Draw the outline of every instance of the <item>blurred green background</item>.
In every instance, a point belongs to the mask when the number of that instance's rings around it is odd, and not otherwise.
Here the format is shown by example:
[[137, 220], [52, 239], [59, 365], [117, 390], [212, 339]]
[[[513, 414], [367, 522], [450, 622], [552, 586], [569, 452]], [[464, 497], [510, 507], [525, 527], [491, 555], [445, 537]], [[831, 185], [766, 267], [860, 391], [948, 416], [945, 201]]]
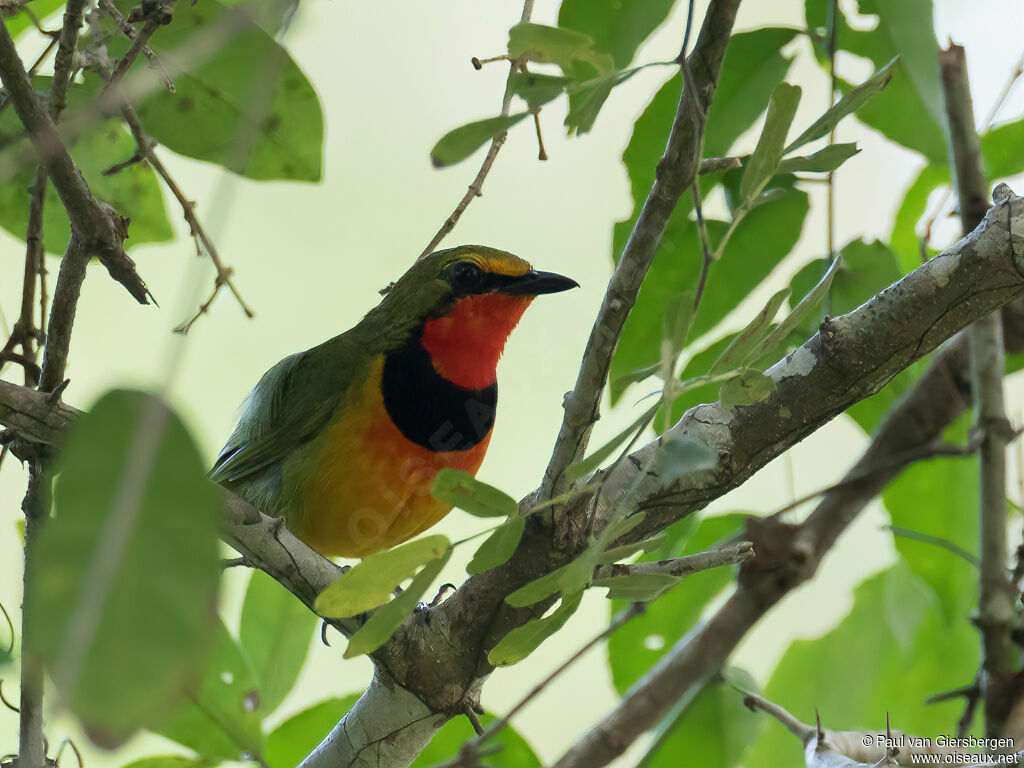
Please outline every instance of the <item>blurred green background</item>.
[[[173, 243], [137, 247], [130, 252], [161, 306], [140, 308], [99, 269], [86, 280], [70, 357], [67, 402], [84, 408], [110, 386], [133, 386], [155, 390], [165, 386], [211, 462], [230, 429], [240, 400], [269, 365], [351, 326], [378, 300], [377, 290], [404, 272], [454, 206], [475, 173], [480, 154], [450, 169], [432, 170], [427, 153], [439, 137], [459, 124], [496, 114], [507, 68], [500, 63], [475, 72], [468, 59], [501, 54], [522, 6], [512, 0], [366, 3], [305, 0], [285, 45], [319, 92], [327, 123], [322, 184], [260, 183], [238, 179], [215, 167], [162, 153], [207, 225], [255, 318], [248, 321], [226, 292], [185, 338], [170, 333], [206, 296], [213, 279], [207, 261], [196, 258], [178, 209], [167, 203], [178, 237]], [[611, 225], [629, 214], [632, 202], [620, 158], [635, 119], [673, 69], [649, 67], [615, 90], [589, 135], [568, 140], [562, 127], [565, 106], [557, 101], [540, 113], [549, 162], [539, 162], [529, 120], [515, 127], [483, 189], [445, 245], [481, 243], [513, 251], [539, 267], [574, 276], [582, 290], [537, 300], [517, 330], [499, 367], [502, 404], [481, 479], [519, 496], [535, 488], [559, 426], [562, 394], [572, 387], [581, 352], [610, 271]], [[763, 684], [791, 639], [819, 636], [850, 610], [852, 587], [894, 560], [891, 536], [879, 529], [889, 519], [877, 501], [833, 551], [815, 582], [792, 594], [744, 643], [735, 660]], [[852, 119], [839, 126], [838, 141], [856, 141], [862, 151], [836, 175], [836, 242], [889, 236], [895, 209], [923, 162]], [[965, 44], [979, 122], [987, 116], [1020, 53], [1024, 7], [1014, 0], [935, 0], [937, 38]], [[711, 509], [769, 512], [840, 477], [867, 441], [862, 431], [843, 416], [809, 438]], [[553, 759], [615, 702], [604, 652], [596, 649], [514, 721], [542, 759]], [[565, 629], [521, 665], [496, 671], [483, 692], [486, 708], [499, 714], [603, 625], [608, 601], [593, 590]], [[325, 697], [362, 691], [371, 671], [365, 658], [342, 663], [340, 647], [326, 648], [316, 639], [303, 676], [275, 717], [281, 719]], [[25, 477], [17, 462], [8, 458], [0, 472], [0, 600], [14, 616], [21, 599], [21, 552], [15, 529]], [[726, 324], [738, 328], [806, 262], [825, 251], [824, 189], [811, 187], [812, 209], [797, 247], [764, 285], [730, 315]], [[788, 79], [805, 89], [795, 125], [812, 121], [828, 104], [827, 83], [802, 37], [786, 48], [797, 58]], [[75, 737], [91, 767], [122, 765], [135, 755], [161, 750], [161, 737], [141, 734], [116, 754], [90, 749], [70, 718], [57, 715], [47, 730]], [[24, 246], [0, 231], [0, 306], [9, 324], [17, 314]], [[742, 4], [737, 28], [803, 25], [803, 2], [775, 0]], [[682, 4], [640, 51], [636, 61], [670, 60], [678, 52], [686, 5]], [[631, 423], [642, 387], [635, 387], [599, 423], [593, 445]], [[221, 604], [229, 626], [236, 626], [247, 573], [230, 571]], [[455, 510], [438, 528], [456, 539], [483, 528], [486, 523]], [[18, 716], [0, 708], [0, 754], [15, 750]], [[1024, 402], [1020, 375], [1007, 380], [1009, 414], [1018, 422]], [[459, 583], [472, 550], [457, 550], [441, 579]], [[843, 76], [858, 82], [872, 72], [868, 61], [840, 58]], [[533, 20], [556, 24], [558, 3], [538, 0]], [[1000, 114], [1008, 119], [1024, 109], [1024, 88], [1018, 87]], [[956, 220], [942, 220], [934, 242], [955, 240]], [[757, 128], [740, 139], [733, 152], [750, 151]], [[1011, 460], [1012, 487], [1017, 488], [1020, 464]], [[725, 205], [719, 200], [704, 212], [721, 215]], [[868, 723], [835, 723], [835, 727], [867, 727]]]

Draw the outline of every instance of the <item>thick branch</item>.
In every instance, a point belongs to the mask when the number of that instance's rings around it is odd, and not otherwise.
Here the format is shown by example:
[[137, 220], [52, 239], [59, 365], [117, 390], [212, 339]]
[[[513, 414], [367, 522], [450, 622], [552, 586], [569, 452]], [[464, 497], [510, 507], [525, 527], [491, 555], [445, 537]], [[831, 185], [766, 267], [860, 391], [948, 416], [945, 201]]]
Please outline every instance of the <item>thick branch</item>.
[[[1008, 433], [1002, 385], [1005, 368], [1001, 318], [999, 313], [992, 313], [980, 319], [969, 329], [971, 378], [974, 395], [975, 421], [982, 435], [979, 453], [979, 505], [981, 573], [979, 583], [979, 607], [976, 620], [982, 635], [982, 680], [985, 699], [985, 734], [990, 737], [1002, 736], [1004, 720], [1014, 699], [1005, 696], [1007, 679], [1013, 674], [1015, 653], [1011, 636], [1015, 613], [1015, 595], [1007, 575], [1006, 449]], [[980, 223], [988, 208], [986, 183], [982, 168], [980, 142], [975, 126], [964, 48], [952, 45], [939, 54], [948, 125], [949, 149], [956, 183], [962, 228], [967, 233]]]
[[[995, 207], [975, 233], [850, 314], [827, 322], [818, 334], [771, 370], [779, 389], [763, 402], [727, 411], [716, 405], [693, 408], [672, 431], [727, 450], [718, 469], [678, 480], [667, 489], [643, 485], [649, 509], [643, 528], [661, 528], [741, 483], [758, 468], [855, 401], [881, 388], [896, 372], [972, 321], [1023, 291], [1024, 243], [1011, 233], [1024, 231], [1024, 200], [1011, 196]], [[774, 521], [752, 521], [746, 536], [754, 543], [756, 556], [741, 568], [739, 589], [704, 627], [691, 633], [651, 673], [658, 695], [637, 708], [629, 732], [641, 733], [682, 696], [699, 689], [763, 613], [788, 590], [812, 574], [825, 551], [855, 515], [897, 471], [891, 459], [937, 437], [964, 407], [961, 346], [956, 344], [943, 354], [884, 424], [873, 446], [853, 471], [861, 478], [826, 494], [815, 513], [797, 530]], [[506, 632], [535, 616], [533, 611], [509, 607], [503, 600], [511, 590], [566, 563], [586, 543], [583, 535], [557, 548], [543, 519], [531, 515], [523, 541], [510, 563], [469, 579], [449, 600], [410, 620], [373, 657], [392, 679], [436, 713], [456, 714], [466, 698], [475, 695], [490, 669], [485, 654]], [[629, 486], [637, 474], [649, 471], [655, 446], [646, 446], [609, 476], [604, 495]], [[56, 440], [47, 407], [28, 418], [17, 408], [13, 414], [45, 439]], [[586, 498], [572, 505], [567, 515], [583, 530], [589, 511]], [[309, 560], [296, 558], [296, 570], [312, 585], [320, 579]], [[259, 566], [266, 536], [249, 544], [246, 554]], [[6, 404], [8, 392], [0, 385], [0, 403]], [[285, 585], [303, 596], [295, 579]]]
[[613, 352], [627, 317], [635, 302], [641, 285], [654, 258], [669, 218], [682, 194], [688, 190], [698, 172], [706, 112], [712, 99], [740, 0], [712, 0], [694, 50], [686, 60], [686, 69], [694, 78], [683, 89], [664, 155], [658, 164], [656, 178], [611, 278], [585, 350], [574, 390], [564, 400], [565, 415], [540, 490], [541, 501], [562, 493], [569, 484], [562, 474], [570, 464], [582, 456], [598, 414]]
[[[704, 474], [705, 487], [694, 477], [665, 500], [674, 514], [703, 505], [710, 495], [717, 495], [739, 483], [764, 463], [767, 454], [776, 455], [835, 414], [835, 399], [866, 395], [864, 376], [884, 384], [895, 372], [887, 367], [893, 362], [904, 367], [925, 348], [938, 327], [973, 303], [972, 290], [988, 297], [1013, 284], [1019, 294], [1024, 286], [1020, 271], [1024, 248], [1019, 233], [1024, 225], [1024, 201], [1013, 196], [992, 210], [977, 231], [850, 314], [824, 323], [820, 333], [769, 371], [780, 386], [765, 402], [723, 413], [719, 406], [700, 406], [688, 412], [673, 431], [731, 449], [724, 456], [726, 470]], [[745, 634], [780, 598], [812, 576], [824, 555], [853, 519], [899, 471], [892, 459], [932, 441], [967, 407], [966, 342], [962, 339], [938, 356], [918, 384], [893, 407], [868, 450], [847, 476], [852, 479], [826, 494], [811, 516], [798, 527], [772, 520], [750, 519], [745, 537], [753, 542], [756, 557], [741, 567], [738, 589], [709, 621], [680, 640], [621, 701], [618, 707], [584, 737], [556, 764], [561, 768], [604, 765], [663, 717], [679, 699], [695, 696], [722, 665]], [[992, 284], [958, 271], [984, 269], [989, 255], [1004, 265]], [[938, 302], [902, 340], [892, 337], [929, 298]], [[792, 424], [793, 408], [812, 401], [816, 415], [799, 416], [800, 424]], [[654, 507], [648, 517], [668, 516], [668, 510]], [[847, 378], [849, 390], [832, 378], [836, 373]], [[632, 468], [637, 472], [652, 465], [649, 459]], [[962, 327], [975, 318], [962, 316], [955, 324]], [[989, 308], [975, 305], [972, 311], [983, 315]], [[938, 297], [948, 288], [953, 291], [944, 300]], [[884, 306], [892, 299], [903, 308]]]
[[139, 303], [148, 303], [148, 290], [136, 271], [134, 263], [125, 253], [122, 245], [125, 235], [123, 224], [113, 211], [95, 199], [64, 145], [50, 116], [33, 89], [6, 26], [0, 23], [0, 78], [21, 121], [25, 127], [38, 157], [45, 167], [69, 216], [72, 230], [87, 251], [97, 256], [114, 279], [126, 287]]

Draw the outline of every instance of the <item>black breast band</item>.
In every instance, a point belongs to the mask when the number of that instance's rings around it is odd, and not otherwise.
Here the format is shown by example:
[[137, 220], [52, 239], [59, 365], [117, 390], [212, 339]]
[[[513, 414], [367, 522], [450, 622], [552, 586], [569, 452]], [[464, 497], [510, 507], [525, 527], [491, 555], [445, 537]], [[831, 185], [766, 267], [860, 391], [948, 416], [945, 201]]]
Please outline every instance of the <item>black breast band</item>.
[[418, 333], [412, 335], [403, 346], [386, 354], [381, 385], [384, 406], [392, 421], [404, 436], [413, 443], [434, 451], [466, 451], [477, 445], [489, 434], [494, 422], [497, 393], [496, 383], [482, 389], [465, 389], [445, 379], [435, 369]]

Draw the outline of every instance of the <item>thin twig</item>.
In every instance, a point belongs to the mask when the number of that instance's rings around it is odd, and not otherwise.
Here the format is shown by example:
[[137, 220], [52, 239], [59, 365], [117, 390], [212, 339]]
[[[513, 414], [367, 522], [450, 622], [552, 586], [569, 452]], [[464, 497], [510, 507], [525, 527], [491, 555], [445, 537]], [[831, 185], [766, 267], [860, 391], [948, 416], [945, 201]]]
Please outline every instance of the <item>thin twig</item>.
[[972, 438], [967, 444], [962, 446], [947, 443], [941, 439], [908, 450], [898, 455], [887, 457], [885, 461], [868, 467], [857, 466], [841, 479], [835, 483], [800, 496], [773, 512], [772, 517], [777, 518], [811, 500], [857, 484], [863, 481], [901, 469], [917, 461], [939, 457], [966, 458], [972, 456], [977, 449], [977, 438]]
[[[507, 138], [507, 131], [502, 131], [493, 138], [479, 170], [464, 195], [418, 257], [421, 259], [433, 252], [440, 243], [453, 229], [472, 201], [482, 195], [483, 184]], [[511, 61], [502, 101], [500, 115], [506, 118], [509, 114], [513, 94], [511, 87], [513, 77], [518, 70], [519, 61]], [[533, 11], [534, 0], [525, 0], [519, 23], [529, 22]], [[474, 58], [474, 68], [480, 69], [481, 61]], [[541, 143], [541, 153], [543, 156], [543, 147]], [[538, 140], [540, 135], [538, 122]]]
[[18, 116], [28, 133], [37, 157], [43, 162], [69, 217], [72, 231], [89, 252], [97, 256], [113, 278], [126, 287], [136, 300], [143, 304], [148, 303], [149, 292], [123, 248], [123, 241], [126, 235], [125, 224], [108, 206], [101, 205], [92, 195], [88, 186], [65, 147], [49, 113], [43, 106], [28, 77], [6, 25], [0, 25], [0, 79], [8, 92]]
[[20, 708], [16, 705], [9, 701], [3, 693], [2, 689], [2, 685], [3, 681], [0, 679], [0, 703], [1, 703], [10, 710], [16, 713], [20, 713]]
[[[669, 217], [681, 197], [691, 185], [699, 169], [706, 109], [712, 98], [739, 0], [714, 0], [709, 6], [701, 33], [690, 57], [681, 56], [685, 82], [658, 173], [611, 278], [585, 350], [574, 389], [565, 399], [563, 420], [540, 488], [539, 501], [564, 493], [569, 484], [564, 470], [584, 454], [594, 424], [598, 419], [601, 396], [606, 384], [613, 353], [627, 317], [635, 302], [641, 285], [657, 251]], [[700, 62], [701, 83], [696, 82], [686, 63], [691, 58]], [[691, 12], [687, 17], [684, 47], [688, 42], [693, 16]]]
[[742, 541], [695, 554], [661, 561], [603, 565], [596, 567], [594, 573], [594, 579], [604, 579], [622, 576], [651, 575], [651, 574], [681, 577], [709, 569], [741, 563], [754, 557], [753, 545], [748, 541]]
[[[1008, 707], [1000, 685], [1015, 673], [1016, 655], [1012, 639], [1012, 630], [1015, 618], [1014, 597], [1007, 575], [1006, 449], [1008, 443], [1006, 413], [1002, 386], [1005, 373], [1004, 345], [1000, 312], [993, 312], [975, 322], [968, 331], [970, 343], [970, 366], [976, 424], [981, 434], [979, 450], [979, 509], [980, 569], [978, 610], [974, 619], [982, 638], [982, 677], [980, 686], [984, 692], [985, 735], [989, 737], [1002, 736]], [[983, 172], [980, 141], [975, 125], [964, 48], [952, 44], [938, 55], [948, 124], [948, 139], [963, 234], [968, 234], [982, 221], [988, 209], [988, 186]]]
[[713, 259], [708, 239], [708, 235], [703, 215], [700, 194], [697, 182], [695, 179], [691, 186], [697, 227], [698, 238], [701, 248], [703, 259], [700, 277], [694, 298], [693, 309], [695, 313], [698, 308], [705, 288], [707, 278]]
[[893, 535], [931, 545], [945, 550], [959, 557], [975, 567], [980, 567], [981, 563], [980, 558], [947, 539], [918, 531], [900, 526], [890, 525], [884, 525], [881, 529], [890, 531]]
[[[147, 22], [141, 33], [136, 30], [111, 0], [99, 0], [98, 7], [115, 21], [121, 31], [132, 43], [131, 48], [121, 60], [117, 63], [109, 85], [120, 80], [128, 70], [140, 51], [160, 73], [168, 92], [175, 93], [175, 88], [170, 76], [153, 50], [148, 47], [147, 42], [161, 23]], [[173, 0], [167, 6], [173, 8]], [[168, 14], [168, 9], [164, 8], [163, 12]]]

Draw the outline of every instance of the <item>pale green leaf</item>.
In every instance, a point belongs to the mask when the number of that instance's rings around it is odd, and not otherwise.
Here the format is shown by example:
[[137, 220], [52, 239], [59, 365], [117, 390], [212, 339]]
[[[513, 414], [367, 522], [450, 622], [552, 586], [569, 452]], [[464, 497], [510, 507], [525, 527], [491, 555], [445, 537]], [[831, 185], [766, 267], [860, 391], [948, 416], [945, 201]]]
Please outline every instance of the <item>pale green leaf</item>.
[[666, 18], [674, 5], [674, 0], [632, 0], [625, 2], [618, 0], [563, 0], [560, 5], [558, 19], [559, 27], [577, 30], [590, 36], [599, 50], [612, 53], [617, 67], [624, 68], [630, 64], [638, 47]]
[[431, 487], [431, 493], [435, 499], [459, 508], [477, 517], [506, 517], [518, 513], [518, 502], [506, 493], [477, 479], [466, 472], [446, 467], [441, 469], [436, 475]]
[[504, 132], [528, 115], [528, 111], [507, 116], [499, 116], [469, 123], [454, 129], [446, 134], [436, 143], [431, 151], [431, 161], [434, 166], [440, 168], [460, 162], [468, 157], [486, 142]]
[[510, 558], [515, 551], [520, 541], [525, 528], [526, 521], [523, 517], [515, 516], [509, 518], [502, 524], [496, 528], [477, 550], [467, 567], [467, 572], [472, 575], [476, 575], [503, 564]]
[[530, 72], [517, 71], [512, 74], [509, 85], [511, 92], [526, 101], [531, 111], [537, 110], [544, 104], [565, 93], [567, 86], [574, 82], [571, 78]]
[[488, 654], [488, 662], [495, 666], [504, 666], [514, 664], [526, 658], [548, 637], [558, 631], [575, 612], [582, 598], [582, 591], [563, 596], [560, 604], [551, 614], [541, 618], [532, 620], [508, 633]]
[[573, 480], [589, 475], [605, 462], [622, 444], [646, 427], [655, 416], [660, 405], [660, 400], [642, 414], [631, 424], [606, 443], [586, 457], [569, 465], [564, 472], [568, 480]]
[[240, 628], [240, 642], [254, 667], [260, 696], [261, 712], [266, 715], [274, 711], [293, 687], [305, 662], [316, 623], [316, 616], [296, 597], [263, 571], [254, 569], [244, 598]]
[[746, 164], [740, 185], [740, 198], [745, 201], [752, 200], [758, 196], [776, 172], [782, 157], [786, 136], [792, 123], [801, 94], [800, 87], [783, 82], [776, 86], [772, 94], [764, 126], [754, 152]]
[[[107, 744], [117, 744], [138, 728], [158, 724], [187, 694], [187, 683], [207, 661], [217, 639], [216, 600], [220, 572], [217, 529], [220, 503], [215, 487], [207, 480], [203, 459], [181, 419], [159, 399], [138, 391], [117, 390], [106, 394], [73, 426], [56, 465], [55, 515], [41, 531], [26, 599], [31, 603], [39, 652], [48, 663], [64, 704]], [[97, 568], [109, 569], [109, 578], [97, 583]], [[109, 546], [114, 537], [123, 537], [119, 547]], [[96, 619], [82, 623], [82, 611]]]
[[575, 62], [579, 61], [591, 65], [599, 72], [608, 72], [614, 70], [614, 61], [610, 55], [598, 53], [594, 49], [594, 41], [589, 36], [574, 30], [526, 22], [515, 25], [509, 31], [508, 53], [511, 59], [525, 58], [531, 61], [557, 64], [568, 74], [572, 69]]
[[834, 259], [822, 277], [806, 294], [787, 316], [768, 333], [763, 342], [763, 349], [770, 350], [783, 343], [792, 331], [796, 329], [825, 298], [842, 262], [841, 255]]
[[737, 406], [749, 405], [763, 400], [775, 391], [776, 385], [774, 379], [759, 371], [752, 369], [745, 369], [725, 382], [719, 390], [719, 400], [722, 408], [727, 410]]
[[[154, 729], [157, 733], [192, 749], [204, 757], [216, 760], [243, 761], [261, 753], [263, 745], [263, 735], [261, 731], [262, 712], [255, 674], [244, 652], [223, 624], [219, 624], [219, 641], [216, 654], [203, 673], [198, 686], [191, 687], [187, 701], [175, 711], [171, 718]], [[193, 680], [198, 670], [192, 670], [190, 676]]]
[[374, 651], [391, 637], [413, 610], [421, 598], [439, 574], [451, 555], [449, 547], [442, 556], [425, 564], [406, 589], [399, 595], [388, 603], [377, 608], [358, 631], [351, 636], [344, 654], [344, 658], [351, 658]]
[[[280, 179], [314, 181], [321, 179], [324, 119], [315, 89], [285, 49], [257, 21], [257, 15], [245, 7], [231, 7], [212, 1], [175, 5], [173, 23], [163, 26], [149, 43], [175, 82], [175, 93], [170, 93], [161, 81], [159, 68], [147, 68], [142, 56], [131, 72], [146, 95], [135, 104], [147, 133], [174, 152], [217, 164], [246, 177], [263, 180]], [[107, 29], [112, 32], [107, 44], [111, 57], [123, 56], [131, 42], [107, 19]], [[195, 56], [196, 46], [225, 29], [232, 30], [209, 56]], [[137, 5], [136, 0], [115, 0], [125, 14]], [[92, 88], [102, 87], [97, 76], [85, 75]]]
[[327, 734], [350, 710], [358, 698], [359, 694], [351, 694], [344, 697], [328, 699], [310, 707], [284, 721], [267, 736], [264, 754], [264, 762], [271, 768], [294, 768], [301, 763], [304, 758], [311, 753]]
[[342, 618], [356, 615], [372, 609], [387, 602], [395, 588], [425, 565], [442, 557], [450, 550], [450, 542], [446, 536], [435, 534], [368, 556], [328, 586], [316, 599], [314, 606], [319, 615], [330, 618]]
[[786, 158], [781, 161], [777, 173], [794, 173], [798, 172], [819, 173], [825, 173], [834, 171], [850, 158], [859, 152], [856, 143], [838, 143], [827, 146], [809, 155]]
[[714, 469], [718, 464], [718, 455], [707, 446], [697, 442], [685, 435], [679, 436], [672, 435], [659, 446], [655, 461], [655, 469], [663, 485], [668, 485], [683, 476], [694, 472]]
[[786, 288], [775, 293], [755, 317], [733, 340], [725, 349], [709, 371], [711, 375], [728, 371], [745, 363], [757, 355], [763, 346], [764, 339], [768, 336], [772, 322], [780, 307], [790, 294], [790, 289]]
[[899, 58], [894, 58], [864, 82], [845, 93], [841, 99], [827, 111], [785, 148], [786, 154], [810, 142], [828, 135], [842, 118], [857, 110], [874, 95], [886, 87], [892, 78], [892, 70]]
[[679, 583], [680, 578], [669, 574], [637, 574], [614, 576], [594, 580], [593, 585], [597, 587], [608, 587], [607, 598], [625, 600], [632, 602], [648, 602], [656, 599]]

